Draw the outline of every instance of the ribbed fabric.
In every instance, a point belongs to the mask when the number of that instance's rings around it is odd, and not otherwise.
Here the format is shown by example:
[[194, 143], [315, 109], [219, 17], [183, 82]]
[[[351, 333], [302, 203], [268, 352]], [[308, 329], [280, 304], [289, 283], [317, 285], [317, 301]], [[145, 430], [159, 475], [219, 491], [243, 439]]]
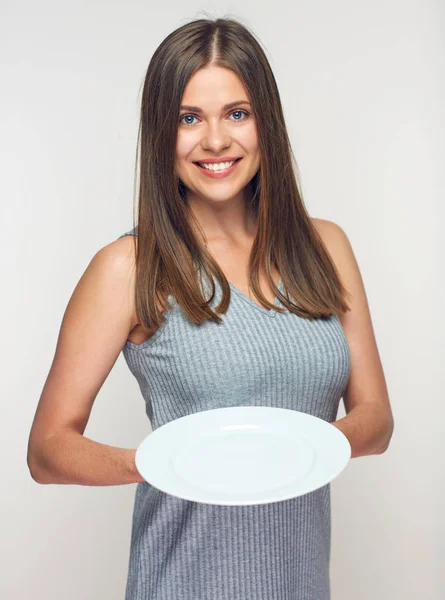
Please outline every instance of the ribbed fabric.
[[[331, 524], [330, 484], [297, 498], [263, 505], [241, 506], [218, 506], [183, 500], [158, 490], [145, 481], [137, 484], [134, 507], [128, 575], [125, 600], [330, 600], [330, 560]], [[287, 311], [282, 314], [260, 307], [231, 284], [232, 295], [229, 308], [221, 324], [208, 322], [198, 325], [190, 322], [172, 297], [173, 308], [166, 313], [167, 320], [148, 341], [139, 345], [127, 341], [122, 351], [129, 368], [138, 381], [153, 430], [175, 419], [201, 411], [230, 406], [268, 406], [302, 411], [331, 422], [336, 419], [339, 403], [349, 379], [350, 359], [348, 343], [337, 315], [310, 321]], [[216, 281], [217, 294], [211, 305], [215, 307], [220, 297], [220, 287]], [[122, 235], [137, 235], [137, 228]]]

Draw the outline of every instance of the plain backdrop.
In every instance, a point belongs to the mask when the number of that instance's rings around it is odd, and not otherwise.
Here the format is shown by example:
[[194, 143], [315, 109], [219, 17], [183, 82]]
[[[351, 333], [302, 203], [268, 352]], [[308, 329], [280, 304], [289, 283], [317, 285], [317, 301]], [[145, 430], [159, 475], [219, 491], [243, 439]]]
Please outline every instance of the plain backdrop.
[[[428, 0], [327, 1], [221, 2], [66, 1], [0, 2], [1, 78], [1, 143], [2, 389], [2, 461], [0, 598], [7, 600], [123, 600], [126, 580], [135, 485], [100, 487], [36, 484], [29, 474], [25, 454], [32, 420], [54, 353], [62, 317], [75, 286], [96, 251], [132, 227], [134, 167], [141, 85], [153, 51], [170, 32], [194, 18], [232, 16], [251, 28], [262, 42], [277, 79], [293, 149], [301, 174], [303, 196], [310, 215], [337, 222], [348, 236], [361, 269], [395, 420], [395, 429], [389, 450], [384, 454], [353, 459], [332, 485], [332, 600], [438, 600], [445, 597], [444, 495], [444, 400], [440, 369], [443, 364], [443, 248], [440, 235], [443, 210], [439, 203], [439, 166], [444, 160], [444, 42], [445, 4]], [[85, 434], [98, 442], [134, 449], [151, 430], [140, 391], [121, 354], [97, 397]], [[342, 402], [337, 418], [345, 414]]]

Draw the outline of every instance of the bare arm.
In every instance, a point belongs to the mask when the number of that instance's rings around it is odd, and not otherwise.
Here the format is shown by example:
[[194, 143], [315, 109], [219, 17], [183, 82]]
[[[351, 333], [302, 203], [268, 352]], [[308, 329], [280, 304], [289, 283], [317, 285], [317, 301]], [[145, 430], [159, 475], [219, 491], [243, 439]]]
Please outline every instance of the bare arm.
[[351, 446], [351, 459], [376, 454], [382, 454], [387, 450], [392, 433], [392, 431], [388, 426], [388, 420], [387, 411], [376, 404], [368, 404], [354, 406], [346, 416], [332, 423], [337, 428], [346, 436]]
[[374, 454], [383, 454], [389, 446], [394, 427], [394, 421], [385, 378], [378, 350], [365, 289], [360, 270], [350, 243], [344, 231], [335, 223], [315, 218], [314, 223], [324, 242], [339, 273], [340, 278], [351, 296], [347, 300], [351, 310], [339, 317], [348, 342], [351, 361], [351, 371], [348, 384], [343, 399], [347, 415], [331, 424], [337, 427], [347, 437], [351, 445], [352, 458]]
[[134, 324], [134, 253], [132, 237], [124, 237], [101, 249], [93, 258], [78, 283], [67, 306], [62, 322], [54, 358], [37, 407], [29, 438], [27, 460], [31, 475], [39, 483], [91, 485], [116, 485], [144, 481], [137, 471], [134, 462], [135, 450], [108, 446], [83, 436], [95, 398], [116, 361]]
[[45, 441], [40, 452], [40, 464], [32, 473], [34, 479], [42, 484], [72, 484], [96, 486], [120, 485], [144, 481], [136, 469], [134, 459], [136, 450], [114, 447], [96, 442], [74, 430], [65, 429], [58, 432]]

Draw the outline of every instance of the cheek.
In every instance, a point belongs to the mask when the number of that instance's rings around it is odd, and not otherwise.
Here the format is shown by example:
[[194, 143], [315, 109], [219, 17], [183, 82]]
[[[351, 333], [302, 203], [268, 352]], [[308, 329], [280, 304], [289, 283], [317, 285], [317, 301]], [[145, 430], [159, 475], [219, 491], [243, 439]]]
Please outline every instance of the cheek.
[[241, 132], [238, 138], [240, 144], [242, 144], [245, 149], [250, 152], [255, 152], [258, 148], [258, 138], [256, 129], [254, 126], [247, 128]]
[[183, 137], [184, 136], [179, 136], [177, 137], [176, 146], [176, 156], [177, 160], [180, 160], [186, 157], [187, 153], [187, 146]]
[[188, 155], [192, 152], [197, 142], [196, 135], [193, 135], [192, 132], [188, 132], [180, 131], [177, 136], [176, 141], [176, 155], [179, 160], [186, 159]]

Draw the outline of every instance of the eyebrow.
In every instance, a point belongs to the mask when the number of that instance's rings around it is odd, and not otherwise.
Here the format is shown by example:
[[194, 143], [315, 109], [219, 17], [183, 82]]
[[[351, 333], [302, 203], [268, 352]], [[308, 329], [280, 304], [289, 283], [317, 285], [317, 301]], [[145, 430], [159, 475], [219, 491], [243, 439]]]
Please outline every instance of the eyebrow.
[[[244, 100], [241, 100], [233, 102], [227, 104], [223, 106], [223, 111], [229, 110], [229, 109], [242, 104], [247, 104], [251, 105], [250, 101]], [[202, 113], [203, 111], [200, 107], [188, 105], [182, 105], [179, 110], [187, 110], [199, 113]]]

